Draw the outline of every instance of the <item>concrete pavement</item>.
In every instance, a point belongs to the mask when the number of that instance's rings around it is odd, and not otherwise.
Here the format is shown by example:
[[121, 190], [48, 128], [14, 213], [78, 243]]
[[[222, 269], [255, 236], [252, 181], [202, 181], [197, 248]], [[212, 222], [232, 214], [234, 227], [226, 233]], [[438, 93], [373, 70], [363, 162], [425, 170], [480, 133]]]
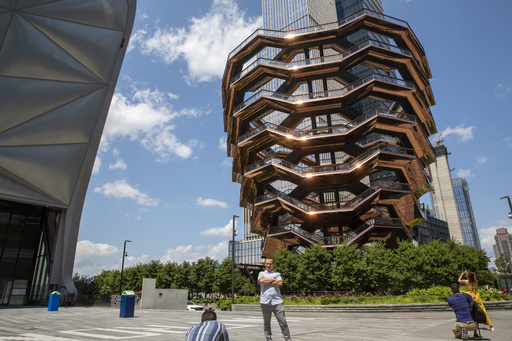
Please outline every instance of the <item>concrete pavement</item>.
[[[24, 308], [0, 308], [0, 341], [15, 341], [114, 340], [184, 340], [186, 332], [192, 325], [200, 321], [201, 312], [188, 311], [148, 310], [135, 310], [135, 318], [119, 318], [119, 309], [83, 307], [59, 308], [58, 312], [48, 312], [45, 307], [26, 307]], [[451, 331], [454, 321], [454, 314], [450, 312], [422, 312], [338, 313], [304, 312], [288, 312], [286, 315], [294, 341], [309, 340], [321, 341], [325, 340], [370, 341], [383, 340], [408, 341], [455, 340]], [[218, 320], [226, 325], [231, 341], [243, 341], [264, 340], [261, 314], [256, 312], [217, 311]], [[512, 340], [512, 310], [492, 310], [489, 314], [497, 331], [482, 330], [484, 340], [507, 341]], [[273, 320], [274, 341], [283, 339], [278, 326]]]

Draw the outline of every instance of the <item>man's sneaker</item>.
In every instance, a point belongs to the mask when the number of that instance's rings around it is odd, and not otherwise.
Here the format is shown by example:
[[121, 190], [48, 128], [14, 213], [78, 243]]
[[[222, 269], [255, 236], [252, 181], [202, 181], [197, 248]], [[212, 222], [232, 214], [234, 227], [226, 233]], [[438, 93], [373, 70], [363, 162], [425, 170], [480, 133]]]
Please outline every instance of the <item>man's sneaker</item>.
[[491, 326], [490, 329], [490, 331], [494, 332], [495, 330], [493, 326]]
[[461, 331], [461, 338], [463, 341], [467, 341], [468, 339], [468, 333], [466, 329], [464, 328], [462, 328]]

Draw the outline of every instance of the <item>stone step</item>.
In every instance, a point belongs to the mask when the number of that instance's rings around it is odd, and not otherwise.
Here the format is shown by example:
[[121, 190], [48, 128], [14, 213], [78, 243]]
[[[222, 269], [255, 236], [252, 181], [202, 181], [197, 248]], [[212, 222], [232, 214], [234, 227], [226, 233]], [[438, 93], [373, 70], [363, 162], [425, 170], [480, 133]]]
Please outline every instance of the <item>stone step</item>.
[[[451, 309], [447, 303], [417, 303], [415, 304], [390, 304], [368, 305], [364, 304], [350, 305], [286, 305], [286, 311], [295, 312], [415, 312], [438, 311], [450, 311]], [[512, 310], [512, 301], [486, 301], [484, 304], [486, 310]], [[253, 305], [235, 304], [231, 307], [233, 311], [260, 311], [260, 305]]]

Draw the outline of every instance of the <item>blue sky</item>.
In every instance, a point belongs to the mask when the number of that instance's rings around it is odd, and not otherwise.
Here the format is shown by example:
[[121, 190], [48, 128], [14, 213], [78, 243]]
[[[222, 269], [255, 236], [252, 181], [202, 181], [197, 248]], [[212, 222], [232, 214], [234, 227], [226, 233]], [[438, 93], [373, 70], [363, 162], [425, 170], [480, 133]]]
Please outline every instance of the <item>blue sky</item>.
[[[242, 216], [239, 200], [240, 185], [231, 181], [231, 159], [226, 156], [222, 116], [221, 82], [227, 54], [261, 25], [261, 5], [259, 0], [138, 0], [137, 14], [128, 53], [125, 58], [89, 186], [81, 222], [74, 270], [91, 276], [105, 269], [120, 269], [124, 239], [128, 240], [125, 266], [156, 260], [183, 262], [209, 256], [220, 261], [227, 256], [227, 245], [231, 237], [232, 215]], [[509, 19], [512, 3], [508, 0], [479, 1], [471, 0], [382, 0], [385, 14], [407, 21], [425, 48], [433, 76], [431, 83], [437, 105], [431, 108], [439, 132], [443, 132], [454, 177], [465, 177], [469, 183], [471, 198], [482, 245], [491, 257], [496, 227], [508, 227], [512, 233], [512, 220], [508, 219], [508, 203], [498, 198], [512, 194], [511, 166], [512, 157], [512, 23]], [[238, 219], [237, 227], [240, 237], [242, 221]], [[430, 203], [429, 195], [425, 195], [421, 200]]]

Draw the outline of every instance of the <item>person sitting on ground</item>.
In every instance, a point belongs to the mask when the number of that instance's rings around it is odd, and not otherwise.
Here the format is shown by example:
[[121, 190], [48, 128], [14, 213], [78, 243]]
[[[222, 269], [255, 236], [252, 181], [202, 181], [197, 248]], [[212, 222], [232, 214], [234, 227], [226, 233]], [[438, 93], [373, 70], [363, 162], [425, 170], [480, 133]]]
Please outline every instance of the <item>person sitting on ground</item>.
[[229, 341], [229, 337], [225, 325], [217, 321], [217, 315], [211, 308], [204, 311], [201, 320], [202, 322], [191, 327], [187, 332], [185, 341]]
[[[489, 317], [487, 313], [478, 291], [478, 281], [475, 274], [472, 272], [463, 271], [459, 277], [458, 282], [465, 285], [465, 292], [469, 293], [469, 294], [473, 295], [474, 299], [473, 299], [476, 304], [485, 312], [486, 316], [486, 320], [485, 325], [488, 325], [490, 328], [490, 332], [495, 330]], [[467, 276], [467, 280], [461, 279], [465, 275]], [[476, 330], [474, 337], [478, 337]]]
[[[456, 316], [456, 322], [452, 329], [453, 333], [456, 338], [462, 338], [463, 341], [468, 341], [468, 331], [476, 331], [478, 327], [477, 323], [473, 321], [473, 319], [471, 316], [468, 300], [465, 295], [460, 292], [458, 284], [451, 284], [451, 288], [453, 295], [448, 298], [448, 303], [453, 310]], [[472, 296], [474, 295], [468, 294]]]

